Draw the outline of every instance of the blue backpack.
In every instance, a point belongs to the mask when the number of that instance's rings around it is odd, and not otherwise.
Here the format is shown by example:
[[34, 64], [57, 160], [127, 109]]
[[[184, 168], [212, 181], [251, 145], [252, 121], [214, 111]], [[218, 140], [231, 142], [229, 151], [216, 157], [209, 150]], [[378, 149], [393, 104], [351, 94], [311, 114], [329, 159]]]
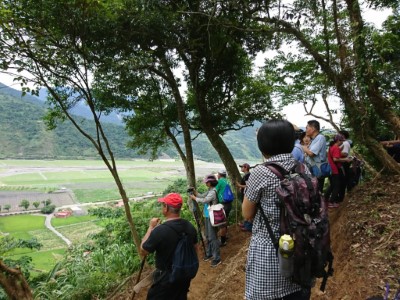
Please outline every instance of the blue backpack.
[[234, 195], [231, 189], [229, 184], [227, 184], [224, 189], [222, 197], [222, 203], [229, 203], [233, 201], [234, 199]]

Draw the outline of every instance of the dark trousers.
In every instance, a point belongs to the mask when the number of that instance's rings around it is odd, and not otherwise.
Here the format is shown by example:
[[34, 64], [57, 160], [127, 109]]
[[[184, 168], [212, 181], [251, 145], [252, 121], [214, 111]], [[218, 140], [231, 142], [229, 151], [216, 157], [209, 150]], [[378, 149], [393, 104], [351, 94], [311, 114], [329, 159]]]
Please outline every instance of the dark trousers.
[[300, 291], [293, 293], [282, 298], [276, 299], [277, 300], [309, 300], [311, 295], [311, 289], [307, 289], [305, 288]]
[[355, 181], [354, 177], [355, 177], [352, 169], [350, 163], [344, 162], [342, 164], [344, 171], [345, 175], [344, 176], [345, 187], [347, 190], [347, 192], [350, 192], [353, 187], [355, 186], [354, 181]]
[[318, 186], [319, 190], [321, 193], [321, 194], [323, 193], [324, 185], [326, 177], [321, 176], [321, 177], [318, 178]]
[[332, 174], [329, 179], [330, 180], [330, 184], [326, 191], [324, 195], [326, 200], [332, 203], [339, 203], [343, 201], [345, 195], [345, 191], [346, 187], [344, 174], [342, 170], [340, 168], [339, 170], [339, 174]]
[[169, 273], [165, 271], [157, 270], [153, 274], [153, 283], [148, 292], [147, 296], [147, 300], [187, 300], [187, 294], [189, 290], [190, 284], [190, 280], [183, 281], [172, 283], [169, 282]]

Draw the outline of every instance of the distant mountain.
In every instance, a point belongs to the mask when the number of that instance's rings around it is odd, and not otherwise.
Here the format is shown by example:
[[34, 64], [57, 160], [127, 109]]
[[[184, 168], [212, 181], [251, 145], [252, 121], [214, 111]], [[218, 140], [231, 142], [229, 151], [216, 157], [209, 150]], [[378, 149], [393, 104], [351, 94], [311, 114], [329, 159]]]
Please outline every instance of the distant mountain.
[[[42, 159], [71, 158], [99, 158], [95, 149], [89, 141], [81, 135], [73, 125], [67, 121], [58, 125], [56, 129], [51, 131], [47, 130], [43, 120], [43, 118], [46, 112], [46, 108], [43, 102], [34, 97], [30, 96], [21, 97], [19, 91], [15, 92], [0, 87], [0, 158]], [[121, 158], [129, 158], [138, 156], [135, 151], [126, 147], [129, 138], [122, 126], [107, 123], [104, 127], [113, 149], [115, 156]], [[95, 130], [93, 121], [78, 117], [79, 123], [87, 130], [93, 134]]]
[[[0, 159], [9, 158], [34, 159], [56, 159], [69, 158], [74, 159], [99, 158], [94, 148], [89, 141], [78, 132], [69, 121], [59, 124], [55, 130], [50, 131], [46, 130], [43, 120], [46, 110], [43, 93], [41, 93], [41, 99], [28, 95], [22, 97], [20, 91], [15, 90], [0, 83]], [[226, 134], [224, 139], [235, 158], [239, 160], [259, 160], [261, 154], [257, 148], [254, 128], [244, 128], [244, 129]], [[109, 123], [102, 123], [114, 153], [117, 158], [132, 158], [139, 157], [134, 150], [126, 148], [129, 138], [120, 120], [120, 125]], [[205, 135], [200, 135], [193, 143], [194, 153], [197, 158], [208, 161], [220, 161], [217, 153], [208, 140]], [[83, 106], [78, 108], [80, 124], [88, 131], [94, 133], [94, 124], [91, 119], [86, 118], [88, 109]], [[162, 150], [159, 155], [173, 157], [178, 157], [176, 150], [172, 147]], [[182, 144], [183, 140], [178, 137]]]
[[[83, 117], [87, 119], [92, 119], [92, 113], [87, 105], [85, 105], [82, 103], [78, 103], [77, 105], [70, 110], [71, 114], [75, 114], [74, 115]], [[111, 123], [122, 126], [124, 125], [123, 120], [122, 121], [123, 116], [115, 112], [111, 112], [110, 114], [101, 116], [101, 120], [102, 122]], [[44, 102], [46, 101], [48, 93], [47, 91], [48, 90], [43, 88], [39, 90], [39, 94], [38, 99]]]

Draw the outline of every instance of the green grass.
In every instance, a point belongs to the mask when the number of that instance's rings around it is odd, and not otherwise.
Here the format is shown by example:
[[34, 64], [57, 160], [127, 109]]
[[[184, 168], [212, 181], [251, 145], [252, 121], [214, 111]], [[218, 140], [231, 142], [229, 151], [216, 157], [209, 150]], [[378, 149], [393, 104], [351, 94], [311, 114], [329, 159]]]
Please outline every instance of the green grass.
[[56, 235], [51, 231], [47, 229], [43, 230], [41, 230], [29, 231], [30, 234], [38, 239], [39, 242], [43, 245], [41, 249], [40, 248], [41, 251], [45, 251], [53, 249], [57, 249], [67, 247], [67, 245], [61, 238]]
[[55, 249], [43, 251], [39, 251], [31, 252], [27, 255], [27, 253], [23, 254], [17, 254], [8, 257], [12, 259], [17, 259], [25, 255], [31, 257], [34, 267], [34, 269], [31, 275], [34, 276], [43, 272], [47, 272], [51, 270], [57, 262], [61, 260], [66, 252], [66, 248], [60, 249]]
[[[27, 240], [35, 237], [42, 245], [41, 250], [32, 250], [28, 248], [21, 248], [15, 249], [10, 253], [6, 253], [7, 258], [16, 259], [24, 255], [31, 257], [35, 267], [38, 271], [34, 271], [32, 275], [34, 276], [40, 273], [40, 271], [49, 271], [53, 268], [56, 262], [61, 259], [67, 247], [65, 242], [51, 231], [46, 228], [44, 224], [45, 220], [45, 216], [24, 215], [19, 216], [0, 217], [0, 231], [9, 233], [14, 238]], [[65, 219], [52, 218], [52, 223], [60, 232], [74, 243], [80, 243], [86, 240], [89, 234], [96, 233], [103, 228], [95, 223], [96, 217], [90, 216], [81, 216], [77, 217], [73, 216]]]
[[52, 226], [56, 228], [59, 227], [74, 224], [91, 221], [96, 220], [96, 217], [87, 215], [88, 216], [71, 216], [67, 218], [52, 218], [51, 222]]
[[[8, 172], [11, 167], [19, 168], [30, 167], [49, 167], [48, 172], [44, 171], [40, 173], [35, 170], [31, 173], [27, 173], [0, 177], [0, 191], [33, 191], [50, 192], [65, 186], [73, 191], [77, 200], [82, 203], [121, 199], [113, 177], [105, 167], [104, 162], [97, 160], [66, 160], [62, 161], [40, 160], [0, 160], [0, 174]], [[43, 246], [40, 250], [21, 249], [13, 250], [11, 258], [15, 258], [25, 255], [31, 256], [36, 269], [49, 271], [57, 261], [56, 257], [66, 252], [66, 243], [44, 226], [45, 216], [22, 215], [20, 216], [0, 217], [0, 231], [8, 233], [15, 238], [28, 239], [36, 237]], [[160, 193], [174, 180], [178, 177], [184, 177], [176, 175], [176, 167], [182, 167], [182, 162], [158, 161], [153, 162], [137, 160], [139, 161], [118, 161], [117, 166], [119, 174], [129, 198], [141, 196], [149, 192]], [[104, 227], [91, 216], [84, 217], [56, 218], [51, 219], [53, 226], [65, 236], [74, 243], [81, 243], [85, 241], [89, 233], [97, 233]], [[72, 167], [65, 171], [57, 170], [58, 167]]]
[[99, 226], [93, 222], [86, 222], [84, 223], [78, 224], [74, 224], [62, 227], [58, 227], [57, 230], [58, 231], [67, 238], [73, 243], [81, 243], [86, 240], [88, 239], [88, 235], [90, 234], [94, 234], [100, 232], [103, 228]]
[[[36, 172], [20, 174], [10, 176], [2, 177], [0, 181], [0, 190], [7, 191], [32, 191], [51, 192], [62, 187], [67, 187], [73, 191], [78, 201], [82, 203], [112, 200], [116, 200], [121, 198], [114, 180], [111, 174], [107, 169], [99, 170], [100, 167], [105, 168], [104, 162], [98, 161], [12, 161], [1, 161], [7, 166], [22, 167], [26, 166], [35, 167], [76, 167], [76, 170], [53, 172], [49, 168], [49, 172]], [[163, 191], [165, 187], [179, 176], [169, 174], [169, 171], [174, 170], [182, 163], [178, 162], [162, 162], [158, 161], [154, 163], [146, 161], [119, 161], [116, 166], [121, 166], [119, 169], [119, 175], [129, 198], [141, 196], [149, 192], [159, 193]]]
[[36, 230], [45, 228], [44, 221], [45, 223], [45, 216], [25, 215], [21, 215], [19, 216], [9, 216], [0, 218], [0, 231], [4, 232], [13, 233], [23, 231], [21, 232], [27, 231]]

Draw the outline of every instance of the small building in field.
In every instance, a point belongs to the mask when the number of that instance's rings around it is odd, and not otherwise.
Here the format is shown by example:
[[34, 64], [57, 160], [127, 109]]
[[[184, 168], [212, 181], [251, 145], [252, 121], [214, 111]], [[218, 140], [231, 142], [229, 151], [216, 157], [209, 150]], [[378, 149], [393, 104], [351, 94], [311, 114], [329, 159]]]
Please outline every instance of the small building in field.
[[123, 201], [119, 201], [115, 206], [116, 207], [124, 207], [124, 205]]
[[67, 218], [72, 215], [72, 211], [70, 210], [62, 210], [64, 211], [59, 211], [55, 213], [54, 214], [55, 217], [58, 218]]

